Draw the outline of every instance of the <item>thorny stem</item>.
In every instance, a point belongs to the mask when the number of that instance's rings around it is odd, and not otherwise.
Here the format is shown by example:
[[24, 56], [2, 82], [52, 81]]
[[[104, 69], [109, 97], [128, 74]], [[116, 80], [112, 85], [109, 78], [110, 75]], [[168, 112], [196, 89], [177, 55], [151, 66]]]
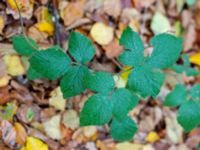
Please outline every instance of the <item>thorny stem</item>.
[[35, 47], [34, 46], [31, 42], [30, 44], [30, 42], [26, 35], [25, 31], [24, 30], [24, 26], [23, 19], [21, 13], [21, 11], [18, 5], [16, 0], [14, 0], [15, 5], [16, 5], [19, 16], [21, 29], [21, 34], [23, 34], [27, 43], [34, 49], [37, 50], [39, 50]]

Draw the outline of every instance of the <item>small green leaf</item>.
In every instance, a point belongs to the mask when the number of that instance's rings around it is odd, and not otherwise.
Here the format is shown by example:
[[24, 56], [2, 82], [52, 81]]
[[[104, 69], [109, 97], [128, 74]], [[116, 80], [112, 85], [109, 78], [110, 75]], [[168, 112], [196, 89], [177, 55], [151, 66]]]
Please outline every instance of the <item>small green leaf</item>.
[[92, 43], [87, 37], [82, 34], [78, 32], [73, 32], [70, 34], [69, 41], [69, 52], [74, 58], [77, 62], [86, 63], [88, 62], [94, 57], [95, 53], [95, 49]]
[[33, 110], [31, 109], [33, 108], [28, 108], [28, 110], [26, 116], [26, 117], [28, 121], [32, 121], [33, 117], [34, 119], [35, 114]]
[[131, 140], [136, 132], [137, 132], [137, 126], [135, 122], [129, 117], [127, 116], [124, 120], [120, 121], [119, 121], [116, 119], [113, 120], [111, 124], [111, 130], [110, 128], [111, 135], [114, 139], [118, 141], [122, 141]]
[[180, 84], [176, 85], [172, 92], [169, 93], [166, 97], [164, 104], [166, 106], [175, 107], [186, 101], [187, 92], [185, 86]]
[[97, 94], [92, 96], [85, 102], [83, 109], [80, 114], [80, 120], [81, 126], [92, 125], [103, 125], [109, 122], [112, 116], [112, 104], [110, 100], [109, 101], [108, 96], [101, 94]]
[[30, 66], [27, 72], [27, 77], [29, 80], [33, 80], [43, 77], [37, 72]]
[[199, 100], [200, 100], [200, 84], [197, 84], [193, 86], [190, 90], [190, 94], [192, 98], [196, 100], [196, 99]]
[[81, 66], [72, 66], [72, 68], [71, 66], [67, 72], [66, 72], [61, 80], [60, 84], [61, 90], [64, 96], [64, 98], [66, 98], [78, 95], [79, 94], [85, 90], [86, 88], [84, 84], [84, 76], [89, 73], [89, 71], [87, 67]]
[[139, 100], [137, 96], [132, 94], [130, 91], [124, 88], [120, 88], [118, 89], [114, 92], [112, 96], [113, 104], [113, 113], [116, 119], [121, 120], [125, 118], [130, 110], [134, 108], [138, 103]]
[[191, 100], [186, 102], [181, 105], [178, 111], [178, 121], [184, 129], [186, 131], [190, 131], [194, 128], [198, 126], [200, 123], [200, 107], [199, 103], [198, 103], [194, 101]]
[[144, 60], [144, 46], [142, 41], [140, 37], [137, 32], [135, 32], [129, 27], [127, 27], [123, 32], [121, 37], [120, 40], [120, 45], [123, 45], [125, 49], [123, 53], [118, 58], [121, 63], [125, 65], [132, 66], [137, 66], [143, 62]]
[[186, 0], [187, 4], [190, 6], [194, 5], [196, 1], [197, 0]]
[[12, 39], [13, 46], [14, 48], [19, 54], [27, 56], [30, 56], [36, 52], [37, 52], [37, 50], [39, 47], [34, 40], [28, 37], [26, 37], [23, 35], [16, 35], [18, 36], [13, 36]]
[[147, 59], [146, 63], [153, 68], [165, 69], [166, 68], [170, 67], [176, 62], [179, 57], [180, 53], [182, 49], [182, 39], [180, 38], [176, 38], [175, 36], [168, 34], [160, 34], [155, 36], [151, 39], [151, 43], [154, 48], [152, 53], [150, 57]]
[[151, 96], [156, 97], [159, 92], [164, 80], [164, 75], [161, 73], [157, 71], [154, 71], [151, 67], [147, 66], [140, 66], [142, 67], [137, 67], [133, 69], [132, 73], [130, 74], [128, 79], [127, 88], [135, 92], [138, 92], [142, 97]]
[[114, 80], [111, 74], [107, 72], [94, 72], [96, 73], [91, 73], [86, 76], [84, 80], [85, 82], [86, 87], [92, 90], [93, 91], [102, 93], [106, 93], [109, 92], [114, 88], [115, 84]]
[[69, 67], [70, 61], [69, 57], [62, 51], [61, 50], [54, 47], [55, 48], [50, 48], [46, 50], [39, 51], [34, 54], [29, 61], [32, 68], [41, 75], [43, 76], [41, 77], [47, 78], [51, 80], [54, 80], [61, 76], [67, 71]]

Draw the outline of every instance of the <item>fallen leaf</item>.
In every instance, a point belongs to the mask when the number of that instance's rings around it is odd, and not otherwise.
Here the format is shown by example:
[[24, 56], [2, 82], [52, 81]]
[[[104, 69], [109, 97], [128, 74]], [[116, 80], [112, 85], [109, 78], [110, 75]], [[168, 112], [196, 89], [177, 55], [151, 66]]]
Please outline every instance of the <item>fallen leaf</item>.
[[187, 29], [185, 30], [184, 41], [183, 45], [184, 51], [187, 51], [193, 48], [194, 46], [194, 42], [195, 44], [197, 34], [195, 24], [194, 23], [190, 23]]
[[116, 146], [117, 150], [142, 150], [143, 146], [144, 145], [139, 144], [135, 144], [128, 142], [122, 142], [124, 143], [120, 143], [116, 144]]
[[123, 51], [123, 47], [121, 46], [120, 45], [118, 40], [117, 39], [113, 39], [112, 42], [111, 42], [107, 45], [103, 46], [103, 48], [105, 51], [107, 57], [110, 58], [118, 57], [121, 53]]
[[21, 145], [25, 144], [26, 138], [27, 138], [27, 134], [25, 129], [20, 123], [16, 122], [14, 123], [14, 127], [16, 131], [16, 143], [17, 143]]
[[166, 132], [167, 136], [171, 142], [172, 141], [174, 144], [181, 143], [182, 143], [183, 139], [182, 135], [183, 131], [182, 127], [178, 124], [177, 120], [175, 115], [170, 116], [172, 117], [167, 117], [165, 118], [166, 126]]
[[15, 129], [12, 124], [8, 121], [7, 120], [3, 120], [2, 119], [0, 128], [1, 132], [1, 137], [4, 143], [9, 146], [9, 147], [14, 148], [15, 143], [16, 139], [16, 133]]
[[28, 137], [26, 143], [26, 145], [19, 150], [48, 150], [49, 149], [47, 144], [44, 143], [44, 142], [37, 138], [33, 137]]
[[53, 90], [50, 94], [51, 97], [49, 99], [49, 103], [50, 105], [55, 107], [57, 109], [63, 111], [65, 108], [66, 101], [63, 97], [63, 95], [61, 91], [60, 87], [57, 87], [57, 88]]
[[54, 31], [54, 25], [52, 23], [46, 22], [38, 22], [40, 23], [36, 23], [35, 25], [36, 29], [37, 27], [39, 31], [47, 33], [49, 36], [53, 35]]
[[118, 88], [124, 88], [126, 85], [127, 81], [126, 81], [121, 77], [118, 75], [114, 75], [113, 77], [115, 82], [115, 86]]
[[128, 80], [129, 73], [130, 74], [132, 71], [132, 67], [130, 66], [126, 66], [122, 69], [121, 73], [122, 72], [120, 76], [122, 76], [120, 77], [126, 81]]
[[11, 102], [13, 103], [7, 103], [7, 105], [1, 108], [0, 109], [1, 110], [0, 113], [0, 117], [7, 120], [12, 121], [13, 120], [13, 116], [16, 114], [18, 107], [17, 107], [15, 102]]
[[57, 139], [58, 140], [62, 139], [62, 136], [60, 128], [61, 115], [57, 115], [55, 116], [54, 116], [47, 121], [43, 123], [44, 128], [47, 135], [53, 139]]
[[84, 1], [69, 2], [61, 1], [59, 2], [60, 14], [60, 15], [64, 22], [64, 25], [67, 26], [68, 26], [77, 20], [82, 18], [84, 14]]
[[103, 8], [106, 13], [110, 16], [114, 16], [112, 17], [116, 18], [120, 15], [121, 11], [121, 6], [122, 8], [121, 3], [121, 1], [119, 0], [105, 0], [104, 3], [104, 7]]
[[3, 105], [7, 103], [10, 99], [11, 94], [10, 93], [8, 86], [0, 88], [0, 105]]
[[[34, 0], [16, 0], [16, 3], [15, 2], [15, 0], [8, 0], [6, 1], [7, 5], [6, 11], [8, 14], [12, 14], [12, 15], [15, 19], [19, 19], [19, 16], [18, 9], [19, 8], [21, 12], [22, 17], [29, 19], [31, 18], [33, 14], [32, 11], [33, 13]], [[18, 6], [18, 8], [16, 7]], [[17, 3], [17, 6], [16, 4]]]
[[7, 67], [7, 73], [11, 75], [12, 76], [17, 76], [25, 74], [25, 70], [24, 66], [23, 66], [19, 56], [17, 55], [5, 55], [3, 58], [4, 61]]
[[171, 30], [170, 22], [169, 22], [168, 18], [161, 13], [160, 12], [156, 12], [153, 17], [151, 21], [151, 29], [154, 33], [155, 34], [163, 33]]
[[151, 6], [156, 0], [141, 0], [143, 1], [139, 0], [132, 0], [134, 4], [136, 7], [136, 8], [140, 8], [145, 7], [147, 8]]
[[5, 26], [5, 24], [4, 18], [1, 14], [0, 16], [0, 33], [1, 35], [3, 30]]
[[9, 81], [11, 78], [9, 75], [5, 75], [2, 77], [0, 77], [0, 87], [3, 87], [8, 85]]
[[157, 142], [160, 138], [158, 134], [156, 132], [152, 131], [150, 132], [149, 132], [146, 138], [146, 141], [152, 143]]
[[79, 127], [79, 117], [76, 111], [72, 109], [70, 110], [68, 110], [64, 113], [63, 118], [63, 124], [68, 128], [72, 129], [73, 130]]
[[106, 45], [110, 43], [113, 39], [114, 35], [114, 31], [112, 27], [105, 25], [104, 23], [98, 22], [99, 23], [95, 23], [92, 27], [90, 33], [92, 37], [94, 40], [95, 41], [99, 44], [102, 45]]
[[197, 52], [197, 53], [190, 56], [189, 58], [191, 63], [195, 64], [200, 66], [200, 52]]
[[84, 136], [86, 136], [88, 138], [96, 137], [97, 133], [97, 128], [94, 126], [90, 126], [86, 127], [83, 127], [83, 132]]

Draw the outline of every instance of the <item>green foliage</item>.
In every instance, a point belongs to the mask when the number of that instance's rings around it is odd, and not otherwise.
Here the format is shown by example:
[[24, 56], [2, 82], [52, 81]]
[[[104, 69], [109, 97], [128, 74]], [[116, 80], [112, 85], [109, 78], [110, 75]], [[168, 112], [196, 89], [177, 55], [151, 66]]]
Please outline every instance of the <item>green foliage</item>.
[[86, 88], [85, 84], [84, 83], [84, 76], [85, 76], [90, 73], [89, 72], [88, 68], [84, 66], [73, 66], [69, 68], [67, 72], [66, 72], [61, 80], [60, 85], [62, 93], [63, 91], [64, 98], [66, 98], [78, 95], [79, 94], [85, 90]]
[[89, 89], [90, 89], [95, 92], [103, 93], [107, 93], [111, 91], [114, 87], [115, 85], [114, 80], [111, 74], [107, 72], [94, 72], [96, 73], [91, 73], [87, 75], [84, 79], [86, 87]]
[[[120, 43], [125, 49], [118, 59], [122, 64], [130, 66], [134, 68], [132, 72], [130, 73], [126, 87], [117, 89], [111, 73], [103, 72], [96, 72], [90, 69], [86, 66], [93, 58], [95, 54], [95, 49], [90, 40], [85, 36], [77, 32], [71, 32], [69, 39], [68, 52], [75, 62], [71, 61], [69, 57], [62, 49], [57, 46], [52, 47], [45, 50], [36, 50], [39, 48], [34, 41], [21, 35], [14, 37], [12, 41], [17, 52], [22, 55], [29, 56], [30, 67], [27, 72], [27, 77], [32, 80], [40, 78], [46, 78], [51, 80], [60, 79], [60, 87], [64, 97], [67, 98], [80, 94], [88, 89], [96, 93], [88, 98], [84, 105], [80, 114], [80, 122], [82, 126], [93, 125], [103, 125], [107, 123], [111, 123], [110, 133], [115, 140], [123, 141], [126, 140], [131, 140], [137, 129], [137, 124], [127, 115], [139, 102], [139, 97], [151, 96], [156, 97], [159, 92], [164, 80], [164, 75], [162, 70], [172, 66], [178, 58], [182, 47], [182, 40], [169, 34], [162, 34], [156, 35], [151, 41], [151, 45], [155, 48], [150, 56], [144, 56], [144, 46], [139, 34], [135, 32], [129, 27], [127, 27], [122, 34], [120, 39]], [[172, 102], [176, 95], [172, 93], [167, 102], [168, 105], [175, 105], [182, 104], [178, 101]], [[181, 108], [179, 120], [182, 123], [183, 110]], [[198, 97], [194, 89], [191, 95]], [[175, 89], [173, 93], [178, 93], [180, 89]], [[30, 119], [33, 114], [29, 111], [29, 115]], [[33, 49], [32, 45], [37, 48]], [[187, 125], [184, 126], [188, 129]], [[185, 105], [181, 105], [182, 108]], [[197, 124], [195, 121], [195, 127]]]
[[137, 130], [137, 126], [135, 122], [129, 117], [124, 118], [122, 121], [120, 121], [116, 119], [113, 120], [111, 124], [111, 127], [110, 131], [112, 136], [115, 140], [122, 141], [131, 140], [133, 136], [136, 132]]
[[56, 78], [60, 77], [67, 71], [70, 64], [70, 60], [68, 56], [62, 51], [60, 49], [54, 48], [49, 48], [49, 49], [38, 51], [29, 59], [31, 67], [43, 77], [48, 79], [53, 80], [58, 79]]
[[81, 110], [80, 118], [80, 122], [82, 126], [89, 125], [103, 125], [107, 123], [111, 120], [112, 114], [112, 108], [113, 106], [108, 96], [101, 94], [97, 94], [92, 96], [86, 101], [86, 102], [82, 111]]
[[12, 39], [13, 46], [14, 48], [19, 54], [27, 56], [31, 56], [32, 55], [36, 52], [39, 47], [33, 39], [26, 37], [22, 35], [17, 35], [19, 36], [13, 36]]
[[164, 75], [157, 69], [165, 69], [172, 66], [177, 60], [179, 56], [182, 49], [182, 39], [174, 37], [173, 35], [162, 33], [164, 34], [159, 34], [152, 38], [151, 42], [150, 42], [153, 47], [154, 47], [153, 51], [151, 55], [147, 57], [144, 56], [144, 47], [142, 41], [137, 33], [133, 31], [130, 27], [129, 27], [124, 30], [120, 39], [120, 44], [124, 46], [125, 47], [125, 51], [119, 56], [119, 61], [125, 65], [127, 65], [135, 67], [132, 73], [129, 75], [127, 87], [128, 88], [135, 92], [139, 93], [142, 97], [151, 96], [156, 97], [159, 92], [161, 87], [164, 80]]
[[200, 74], [200, 72], [197, 70], [190, 67], [191, 64], [190, 63], [188, 55], [184, 54], [182, 55], [183, 65], [177, 64], [173, 65], [172, 68], [172, 69], [178, 73], [184, 73], [188, 76], [196, 76]]
[[188, 101], [182, 104], [179, 109], [178, 114], [178, 121], [184, 129], [186, 131], [191, 131], [191, 130], [199, 125], [200, 125], [200, 104], [195, 101], [191, 100], [189, 101]]
[[193, 86], [190, 90], [190, 94], [192, 98], [196, 100], [200, 100], [200, 84], [197, 84]]
[[90, 61], [93, 57], [95, 54], [95, 49], [92, 43], [87, 37], [83, 35], [78, 32], [72, 32], [69, 39], [69, 52], [74, 58], [77, 62], [86, 63]]
[[174, 107], [178, 106], [182, 103], [186, 101], [187, 93], [186, 89], [184, 85], [179, 84], [177, 85], [176, 85], [172, 92], [167, 95], [164, 103], [165, 106]]

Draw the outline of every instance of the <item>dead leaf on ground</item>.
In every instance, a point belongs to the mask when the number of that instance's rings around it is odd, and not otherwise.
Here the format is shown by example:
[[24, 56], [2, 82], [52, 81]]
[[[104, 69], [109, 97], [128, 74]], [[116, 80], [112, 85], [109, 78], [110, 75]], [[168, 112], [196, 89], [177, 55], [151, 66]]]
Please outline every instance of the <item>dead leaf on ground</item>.
[[67, 110], [63, 115], [63, 123], [67, 128], [71, 128], [73, 130], [79, 127], [79, 117], [76, 111], [72, 109], [71, 110]]
[[83, 17], [84, 13], [84, 1], [69, 2], [61, 1], [59, 3], [60, 14], [62, 19], [63, 19], [65, 26], [68, 26], [77, 20]]
[[0, 33], [1, 35], [5, 26], [5, 23], [4, 18], [1, 14], [0, 17]]
[[122, 52], [124, 48], [121, 46], [120, 45], [118, 40], [117, 39], [113, 39], [112, 42], [107, 45], [103, 46], [103, 48], [105, 51], [107, 57], [110, 58], [118, 57]]
[[121, 0], [105, 0], [104, 3], [104, 11], [110, 16], [114, 16], [112, 17], [116, 18], [120, 15], [122, 6], [121, 5]]
[[25, 144], [26, 138], [27, 138], [27, 134], [25, 129], [19, 122], [15, 122], [14, 125], [16, 132], [16, 143], [20, 144], [21, 145]]
[[12, 124], [8, 121], [6, 120], [2, 120], [1, 123], [1, 128], [0, 128], [2, 135], [1, 134], [3, 142], [7, 145], [12, 148], [14, 148], [14, 147], [16, 140], [16, 131]]

